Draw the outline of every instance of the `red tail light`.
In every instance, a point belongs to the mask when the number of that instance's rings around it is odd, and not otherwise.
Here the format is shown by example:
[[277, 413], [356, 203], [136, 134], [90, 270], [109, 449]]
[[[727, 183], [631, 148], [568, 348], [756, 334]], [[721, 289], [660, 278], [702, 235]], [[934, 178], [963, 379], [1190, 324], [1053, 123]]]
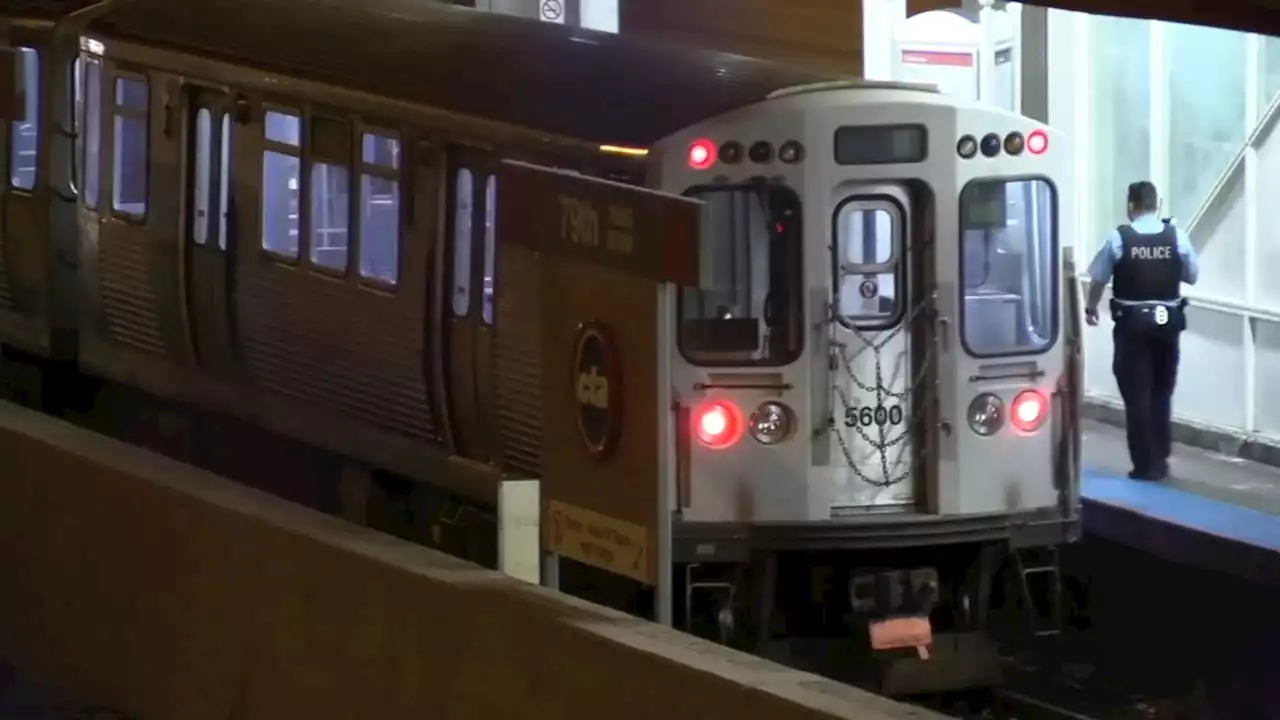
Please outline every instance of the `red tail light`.
[[1026, 390], [1016, 396], [1011, 407], [1011, 421], [1015, 428], [1024, 432], [1031, 432], [1039, 428], [1048, 414], [1048, 403], [1045, 397], [1035, 390]]
[[704, 170], [709, 168], [716, 163], [716, 145], [708, 139], [699, 139], [690, 144], [688, 151], [688, 166], [695, 170]]
[[708, 402], [697, 409], [693, 416], [693, 432], [701, 444], [712, 449], [723, 449], [731, 446], [739, 440], [743, 431], [743, 423], [739, 409], [730, 402], [718, 400]]
[[1040, 155], [1047, 151], [1049, 142], [1047, 134], [1042, 130], [1037, 129], [1033, 131], [1027, 136], [1026, 143], [1027, 150], [1034, 155]]

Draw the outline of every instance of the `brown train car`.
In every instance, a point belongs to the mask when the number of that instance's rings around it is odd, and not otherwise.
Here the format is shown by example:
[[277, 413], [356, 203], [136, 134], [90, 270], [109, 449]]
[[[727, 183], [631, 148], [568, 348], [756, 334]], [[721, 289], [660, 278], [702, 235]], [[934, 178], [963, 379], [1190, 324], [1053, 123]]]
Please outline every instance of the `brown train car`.
[[[342, 496], [374, 474], [404, 504], [381, 521], [400, 533], [448, 545], [448, 526], [460, 507], [491, 508], [503, 473], [537, 475], [542, 452], [537, 411], [524, 401], [539, 371], [536, 350], [516, 329], [537, 322], [539, 306], [494, 303], [496, 176], [501, 160], [520, 160], [633, 183], [642, 182], [647, 164], [625, 148], [646, 146], [690, 123], [764, 99], [772, 91], [826, 77], [736, 56], [676, 48], [418, 1], [233, 0], [26, 3], [10, 9], [8, 88], [13, 136], [0, 242], [0, 329], [10, 394], [94, 418], [101, 428], [308, 503], [365, 521], [364, 499]], [[442, 498], [418, 498], [427, 482]]]

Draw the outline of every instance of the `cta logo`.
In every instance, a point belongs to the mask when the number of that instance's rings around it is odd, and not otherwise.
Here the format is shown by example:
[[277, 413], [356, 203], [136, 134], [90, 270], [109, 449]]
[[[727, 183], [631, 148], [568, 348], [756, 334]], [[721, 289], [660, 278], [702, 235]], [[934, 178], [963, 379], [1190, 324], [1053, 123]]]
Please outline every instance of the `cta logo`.
[[612, 452], [620, 434], [622, 419], [622, 375], [621, 364], [611, 332], [602, 324], [594, 322], [580, 326], [575, 343], [573, 367], [573, 385], [579, 435], [587, 452], [596, 459], [604, 459]]

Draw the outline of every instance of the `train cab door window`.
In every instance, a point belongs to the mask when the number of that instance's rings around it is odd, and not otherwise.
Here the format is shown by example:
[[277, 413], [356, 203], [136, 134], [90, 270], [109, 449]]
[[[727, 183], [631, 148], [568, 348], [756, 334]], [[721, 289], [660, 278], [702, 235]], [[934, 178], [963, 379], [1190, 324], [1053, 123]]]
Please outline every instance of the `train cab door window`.
[[970, 181], [961, 192], [960, 208], [963, 303], [961, 311], [962, 341], [970, 356], [985, 357], [1036, 354], [1047, 351], [1057, 339], [1059, 303], [1058, 286], [1059, 279], [1056, 190], [1046, 178], [996, 178]]
[[139, 221], [146, 216], [149, 170], [148, 121], [149, 90], [147, 82], [143, 77], [129, 76], [117, 76], [114, 81], [113, 106], [113, 143], [112, 208], [116, 215]]
[[264, 115], [264, 129], [262, 171], [261, 242], [263, 249], [272, 255], [291, 260], [298, 260], [301, 228], [301, 139], [302, 125], [300, 113], [281, 110], [267, 110]]
[[311, 262], [315, 267], [345, 274], [349, 263], [351, 194], [350, 189], [351, 128], [346, 121], [314, 114], [309, 121], [310, 181], [309, 249]]
[[496, 227], [496, 219], [497, 179], [495, 174], [490, 174], [487, 178], [485, 186], [484, 235], [482, 291], [483, 295], [482, 320], [486, 326], [494, 323]]
[[188, 306], [196, 355], [203, 369], [214, 374], [225, 375], [231, 373], [233, 362], [230, 315], [233, 266], [226, 254], [230, 223], [232, 139], [229, 98], [222, 93], [201, 88], [190, 90], [187, 129], [186, 226], [188, 238], [193, 247], [186, 253]]
[[401, 234], [401, 206], [400, 191], [401, 141], [397, 135], [389, 131], [368, 131], [361, 134], [360, 203], [359, 244], [361, 277], [394, 286], [398, 281]]
[[84, 209], [98, 210], [101, 175], [102, 93], [102, 62], [98, 58], [83, 56], [79, 59], [80, 76], [77, 86], [79, 93], [77, 100], [78, 112], [77, 155], [79, 159], [77, 184]]
[[903, 224], [900, 210], [895, 204], [885, 201], [851, 199], [843, 202], [836, 211], [835, 283], [838, 320], [861, 329], [878, 329], [894, 325], [899, 318], [902, 306], [900, 287], [902, 278], [900, 242]]
[[17, 96], [14, 117], [11, 123], [11, 142], [9, 159], [10, 169], [10, 186], [18, 190], [29, 191], [34, 190], [38, 163], [38, 148], [40, 91], [40, 55], [36, 49], [28, 47], [17, 47], [14, 57], [15, 87]]
[[796, 360], [803, 346], [801, 201], [796, 193], [783, 185], [749, 185], [699, 186], [686, 194], [704, 201], [704, 230], [700, 256], [701, 286], [682, 288], [679, 297], [679, 349], [687, 360], [698, 365], [781, 366]]
[[463, 167], [457, 170], [454, 177], [453, 229], [451, 242], [452, 262], [452, 294], [451, 305], [454, 316], [463, 317], [469, 313], [471, 294], [471, 273], [474, 189], [474, 178], [471, 169]]

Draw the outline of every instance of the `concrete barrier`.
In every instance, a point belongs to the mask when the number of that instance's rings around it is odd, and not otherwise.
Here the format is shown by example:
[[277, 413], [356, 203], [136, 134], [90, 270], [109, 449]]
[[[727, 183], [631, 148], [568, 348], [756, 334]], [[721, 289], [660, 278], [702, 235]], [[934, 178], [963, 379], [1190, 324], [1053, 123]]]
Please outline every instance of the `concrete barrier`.
[[941, 716], [734, 652], [327, 517], [141, 450], [11, 405], [0, 404], [0, 655], [31, 677], [147, 720], [248, 720], [438, 718], [449, 720], [609, 718], [613, 720], [705, 720], [709, 718], [919, 720]]

